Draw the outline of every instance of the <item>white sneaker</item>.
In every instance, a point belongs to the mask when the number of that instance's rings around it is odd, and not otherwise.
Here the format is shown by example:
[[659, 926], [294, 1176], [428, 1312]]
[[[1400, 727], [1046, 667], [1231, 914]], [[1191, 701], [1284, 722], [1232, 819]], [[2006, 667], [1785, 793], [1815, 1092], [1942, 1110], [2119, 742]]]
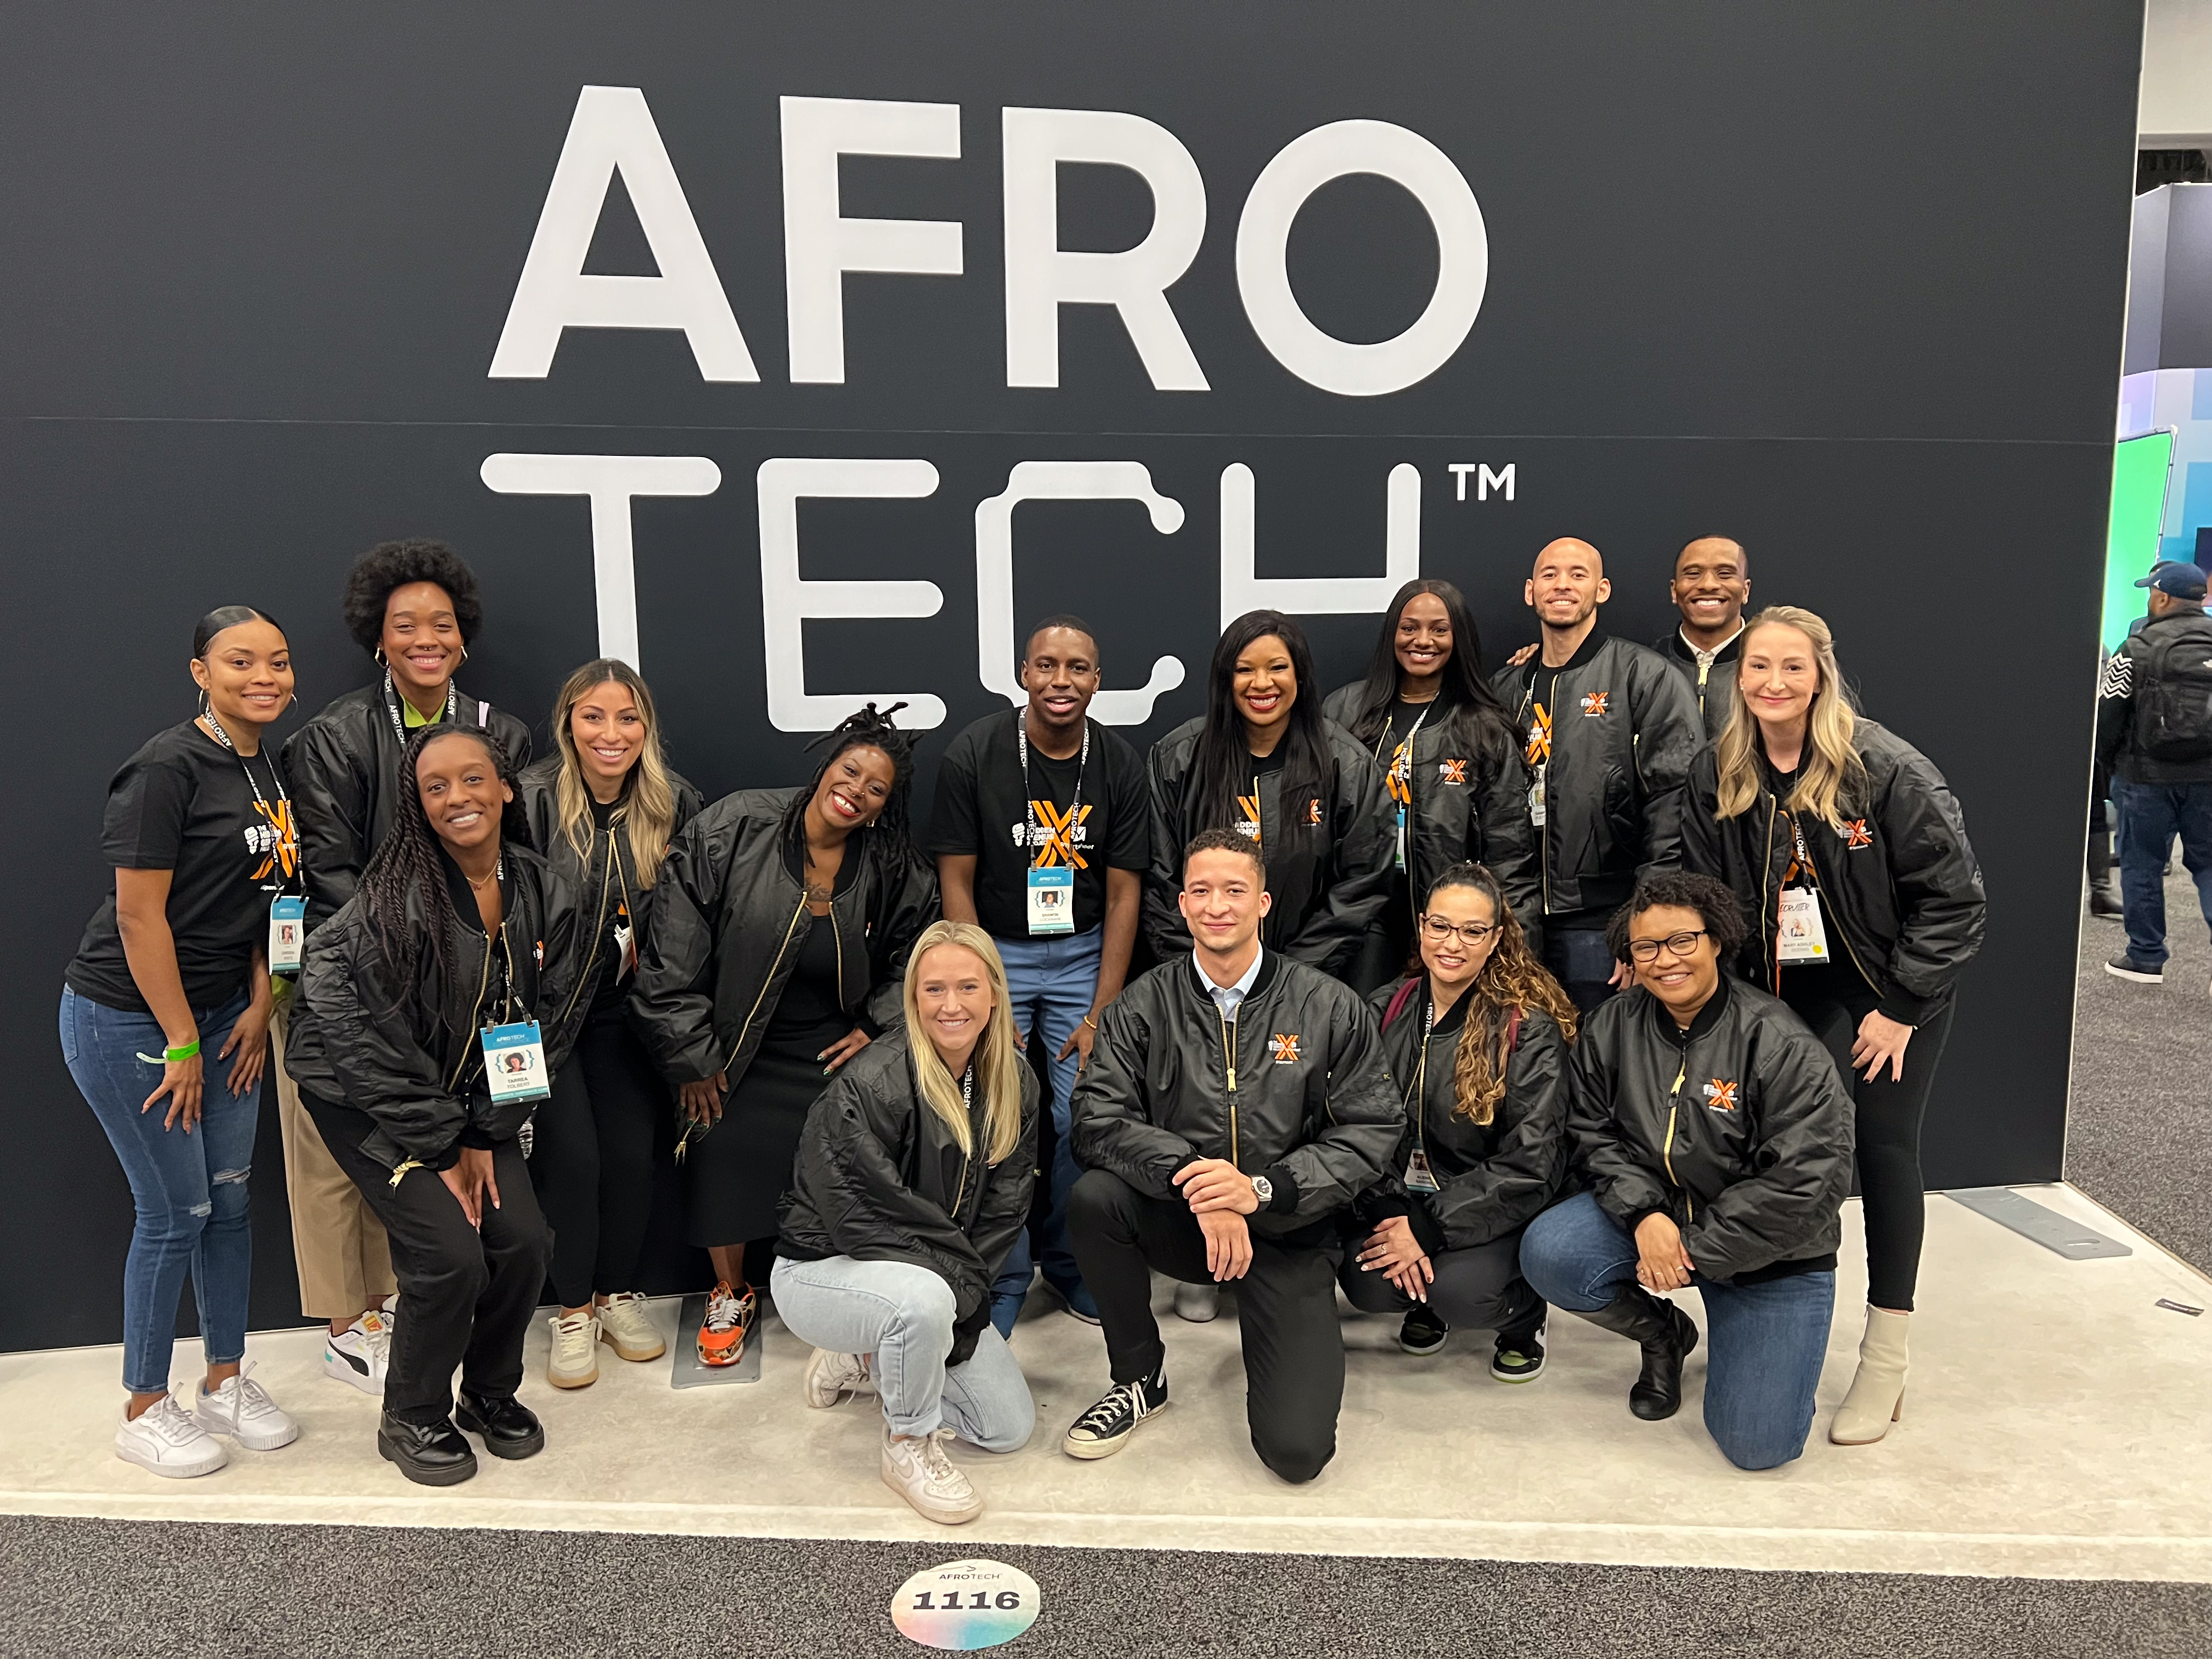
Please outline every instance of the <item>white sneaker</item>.
[[245, 1449], [258, 1451], [272, 1450], [291, 1443], [300, 1435], [298, 1424], [276, 1406], [261, 1385], [251, 1380], [251, 1364], [210, 1395], [201, 1384], [196, 1390], [193, 1416], [209, 1433], [233, 1437]]
[[391, 1328], [381, 1310], [371, 1309], [345, 1330], [334, 1335], [326, 1334], [323, 1364], [325, 1373], [371, 1395], [380, 1396], [384, 1393], [391, 1340]]
[[647, 1297], [641, 1292], [611, 1294], [596, 1310], [600, 1340], [611, 1346], [623, 1360], [642, 1363], [660, 1357], [665, 1351], [665, 1341], [649, 1315]]
[[589, 1386], [598, 1380], [596, 1349], [599, 1337], [599, 1323], [592, 1310], [556, 1316], [548, 1321], [551, 1334], [551, 1346], [547, 1365], [547, 1381], [555, 1388], [573, 1389]]
[[1179, 1317], [1192, 1322], [1210, 1322], [1217, 1317], [1219, 1306], [1219, 1290], [1217, 1285], [1179, 1284], [1175, 1292], [1175, 1310]]
[[895, 1438], [885, 1425], [881, 1460], [882, 1480], [926, 1518], [945, 1524], [959, 1524], [975, 1518], [982, 1504], [966, 1476], [949, 1460], [944, 1443], [952, 1431], [942, 1428], [927, 1436], [902, 1440]]
[[134, 1419], [125, 1419], [118, 1428], [115, 1442], [117, 1455], [161, 1476], [181, 1479], [203, 1475], [221, 1468], [228, 1462], [226, 1449], [171, 1394]]
[[866, 1357], [815, 1349], [804, 1373], [803, 1386], [808, 1406], [819, 1409], [833, 1407], [848, 1395], [873, 1395], [878, 1393]]

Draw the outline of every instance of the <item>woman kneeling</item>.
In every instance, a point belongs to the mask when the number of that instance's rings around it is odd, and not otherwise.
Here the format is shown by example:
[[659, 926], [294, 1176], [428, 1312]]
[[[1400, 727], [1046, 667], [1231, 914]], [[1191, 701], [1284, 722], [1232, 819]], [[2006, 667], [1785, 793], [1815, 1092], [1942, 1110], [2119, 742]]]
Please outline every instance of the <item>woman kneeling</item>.
[[1569, 1134], [1574, 1170], [1586, 1190], [1536, 1218], [1522, 1237], [1522, 1271], [1547, 1300], [1642, 1346], [1643, 1371], [1629, 1396], [1632, 1413], [1650, 1421], [1671, 1417], [1680, 1406], [1681, 1364], [1698, 1338], [1690, 1317], [1656, 1293], [1697, 1285], [1711, 1336], [1704, 1420], [1726, 1456], [1741, 1468], [1772, 1468], [1802, 1454], [1831, 1326], [1840, 1206], [1850, 1186], [1852, 1103], [1820, 1041], [1781, 1000], [1718, 971], [1741, 944], [1746, 927], [1734, 894], [1713, 878], [1668, 871], [1647, 878], [1607, 928], [1615, 957], [1632, 965], [1637, 986], [1591, 1013], [1569, 1065]]
[[1028, 1217], [1034, 1180], [1037, 1085], [1015, 1042], [1004, 969], [990, 937], [974, 925], [939, 921], [919, 936], [904, 975], [904, 1032], [890, 1032], [860, 1053], [811, 1106], [802, 1133], [771, 1280], [775, 1308], [787, 1328], [817, 1348], [805, 1373], [809, 1404], [829, 1408], [849, 1394], [878, 1393], [885, 1419], [881, 1477], [927, 1518], [951, 1524], [973, 1519], [982, 1507], [968, 1479], [947, 1457], [943, 1441], [955, 1435], [988, 1451], [1015, 1451], [1028, 1441], [1035, 1413], [1024, 1376], [989, 1320], [991, 1283]]

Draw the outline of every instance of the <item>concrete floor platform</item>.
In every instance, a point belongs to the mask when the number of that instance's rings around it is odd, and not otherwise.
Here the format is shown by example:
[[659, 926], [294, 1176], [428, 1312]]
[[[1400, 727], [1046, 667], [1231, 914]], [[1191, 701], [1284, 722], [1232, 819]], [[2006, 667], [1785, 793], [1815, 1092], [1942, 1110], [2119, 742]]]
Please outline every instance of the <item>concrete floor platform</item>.
[[[374, 1453], [375, 1401], [321, 1376], [314, 1331], [254, 1336], [255, 1374], [303, 1425], [300, 1442], [194, 1481], [162, 1481], [112, 1456], [118, 1351], [106, 1348], [0, 1356], [0, 1511], [125, 1518], [527, 1528], [622, 1532], [938, 1540], [963, 1552], [992, 1543], [1279, 1551], [1619, 1564], [2212, 1582], [2212, 1447], [2207, 1443], [2212, 1321], [2156, 1308], [2160, 1297], [2212, 1309], [2212, 1283], [2068, 1187], [2028, 1188], [2030, 1195], [2135, 1247], [2128, 1258], [2071, 1263], [1942, 1197], [1932, 1197], [1905, 1419], [1881, 1445], [1841, 1449], [1826, 1443], [1825, 1425], [1851, 1376], [1863, 1286], [1857, 1206], [1848, 1207], [1838, 1310], [1813, 1442], [1797, 1464], [1758, 1475], [1734, 1470], [1711, 1444], [1698, 1415], [1703, 1351], [1690, 1362], [1686, 1410], [1665, 1425], [1638, 1423], [1625, 1409], [1634, 1351], [1571, 1316], [1555, 1316], [1548, 1374], [1516, 1388], [1488, 1377], [1486, 1337], [1462, 1337], [1428, 1360], [1400, 1353], [1392, 1320], [1348, 1318], [1350, 1371], [1337, 1460], [1309, 1487], [1287, 1487], [1261, 1468], [1247, 1441], [1233, 1302], [1209, 1327], [1164, 1317], [1175, 1405], [1115, 1459], [1080, 1463], [1060, 1452], [1060, 1433], [1108, 1381], [1100, 1337], [1039, 1290], [1013, 1340], [1039, 1403], [1039, 1430], [1026, 1449], [1001, 1458], [957, 1449], [987, 1502], [981, 1519], [963, 1529], [933, 1528], [891, 1497], [876, 1477], [878, 1416], [869, 1401], [810, 1412], [798, 1391], [805, 1350], [770, 1322], [760, 1384], [672, 1391], [667, 1360], [627, 1366], [605, 1350], [597, 1385], [563, 1394], [544, 1384], [544, 1325], [533, 1331], [524, 1396], [547, 1424], [549, 1451], [443, 1492], [410, 1486]], [[197, 1348], [179, 1344], [176, 1376], [192, 1376]]]

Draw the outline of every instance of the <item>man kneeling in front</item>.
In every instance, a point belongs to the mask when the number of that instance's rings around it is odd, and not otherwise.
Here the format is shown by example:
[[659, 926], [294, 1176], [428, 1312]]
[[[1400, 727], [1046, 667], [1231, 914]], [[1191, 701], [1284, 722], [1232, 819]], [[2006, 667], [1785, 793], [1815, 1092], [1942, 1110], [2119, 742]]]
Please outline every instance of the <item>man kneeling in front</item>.
[[1318, 970], [1262, 948], [1258, 932], [1270, 903], [1259, 848], [1234, 830], [1206, 830], [1186, 846], [1179, 905], [1195, 946], [1192, 956], [1153, 968], [1104, 1011], [1097, 1042], [1072, 1097], [1074, 1152], [1085, 1172], [1072, 1189], [1066, 1222], [1075, 1256], [1098, 1307], [1115, 1386], [1067, 1431], [1063, 1449], [1080, 1459], [1119, 1452], [1139, 1424], [1168, 1404], [1164, 1349], [1150, 1303], [1152, 1267], [1187, 1283], [1237, 1283], [1251, 1439], [1262, 1462], [1288, 1482], [1310, 1481], [1333, 1457], [1346, 1369], [1334, 1292], [1339, 1250], [1334, 1218], [1381, 1175], [1402, 1135], [1403, 1106], [1389, 1079], [1372, 1015], [1351, 989]]

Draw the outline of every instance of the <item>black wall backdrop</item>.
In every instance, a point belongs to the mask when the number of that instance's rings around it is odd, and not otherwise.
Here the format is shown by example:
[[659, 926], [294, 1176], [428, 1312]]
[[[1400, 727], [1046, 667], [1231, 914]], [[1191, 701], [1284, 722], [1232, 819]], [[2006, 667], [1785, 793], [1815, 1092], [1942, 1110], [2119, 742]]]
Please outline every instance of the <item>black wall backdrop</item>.
[[[1249, 468], [1259, 578], [1385, 578], [1385, 501], [1393, 469], [1421, 568], [1468, 591], [1492, 658], [1532, 636], [1520, 586], [1540, 544], [1573, 532], [1608, 555], [1611, 630], [1655, 638], [1672, 550], [1692, 533], [1731, 533], [1752, 550], [1756, 594], [1828, 616], [1869, 710], [1930, 754], [1963, 800], [1992, 902], [1928, 1130], [1932, 1184], [2048, 1179], [2060, 1173], [2095, 628], [2125, 277], [2139, 4], [1330, 4], [1320, 0], [1124, 0], [1110, 6], [662, 3], [145, 7], [83, 3], [0, 15], [0, 474], [15, 646], [0, 667], [20, 762], [0, 828], [15, 917], [0, 973], [10, 1052], [0, 1349], [115, 1340], [131, 1203], [119, 1170], [63, 1067], [52, 1024], [61, 970], [106, 880], [95, 840], [106, 778], [149, 732], [187, 715], [190, 627], [212, 605], [249, 600], [289, 623], [307, 710], [367, 676], [336, 615], [342, 570], [370, 542], [410, 532], [450, 538], [486, 579], [490, 616], [464, 680], [539, 721], [557, 680], [599, 645], [592, 509], [583, 496], [496, 493], [481, 472], [495, 453], [704, 457], [720, 487], [634, 502], [635, 637], [680, 766], [710, 793], [799, 777], [806, 734], [770, 721], [766, 640], [803, 637], [807, 693], [930, 693], [947, 712], [923, 753], [994, 704], [978, 672], [977, 511], [1024, 461], [1139, 462], [1162, 501], [1048, 500], [1014, 513], [1014, 614], [1074, 609], [1096, 622], [1115, 690], [1175, 656], [1185, 675], [1127, 734], [1141, 744], [1191, 713], [1221, 612], [1224, 471]], [[1138, 145], [1158, 187], [1172, 314], [1194, 371], [1137, 300], [1150, 359], [1112, 306], [1060, 306], [1058, 386], [1010, 382], [1007, 307], [1004, 109], [1115, 112], [1150, 123], [1060, 123], [1064, 153]], [[578, 121], [590, 275], [683, 277], [697, 270], [634, 143], [645, 111], [759, 379], [708, 379], [684, 332], [570, 327], [542, 377], [489, 374], [580, 102], [629, 120], [629, 162], [600, 207]], [[1441, 234], [1407, 185], [1357, 169], [1310, 191], [1279, 264], [1313, 330], [1370, 344], [1480, 289], [1480, 315], [1434, 372], [1380, 396], [1310, 385], [1268, 349], [1265, 246], [1239, 288], [1239, 223], [1261, 169], [1302, 134], [1339, 122], [1392, 123], [1442, 152]], [[804, 246], [835, 249], [823, 216], [957, 222], [961, 274], [852, 274], [842, 282], [842, 382], [823, 370], [825, 277], [802, 279], [799, 374], [787, 314], [785, 137], [815, 120], [862, 134], [793, 185]], [[797, 513], [805, 580], [931, 582], [942, 601], [919, 616], [861, 594], [858, 617], [763, 621], [763, 463], [809, 458], [927, 463], [886, 471], [905, 499], [808, 501]], [[1016, 262], [1137, 247], [1155, 226], [1155, 192], [1128, 167], [1066, 163]], [[257, 1325], [297, 1320], [271, 1095], [256, 1160]], [[1330, 684], [1351, 677], [1375, 622], [1350, 612], [1308, 618]], [[884, 264], [945, 267], [947, 232], [890, 233]], [[785, 97], [957, 106], [921, 112], [779, 105]], [[1486, 283], [1448, 177], [1479, 202]], [[1045, 151], [1031, 125], [1013, 146], [1033, 182]]]

